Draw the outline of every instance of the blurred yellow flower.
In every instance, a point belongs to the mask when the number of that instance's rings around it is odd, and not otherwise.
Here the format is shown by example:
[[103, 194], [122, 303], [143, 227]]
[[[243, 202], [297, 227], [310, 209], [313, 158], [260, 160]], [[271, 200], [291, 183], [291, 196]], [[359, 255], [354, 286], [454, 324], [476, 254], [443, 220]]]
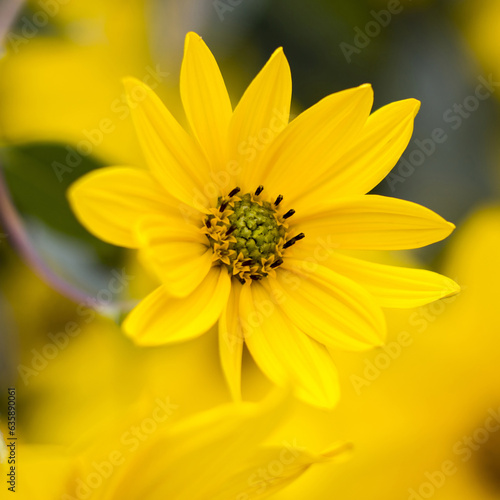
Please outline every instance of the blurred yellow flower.
[[[224, 405], [170, 424], [169, 418], [177, 409], [176, 405], [157, 399], [155, 406], [151, 401], [147, 413], [145, 407], [134, 415], [124, 414], [119, 423], [113, 422], [112, 426], [104, 426], [81, 451], [64, 455], [60, 450], [27, 446], [27, 457], [24, 464], [30, 475], [22, 479], [18, 488], [19, 498], [32, 500], [33, 488], [29, 484], [36, 484], [36, 500], [71, 500], [81, 498], [108, 500], [162, 500], [166, 498], [181, 500], [234, 499], [244, 500], [266, 498], [290, 484], [314, 464], [333, 460], [349, 449], [349, 445], [338, 444], [319, 454], [310, 452], [292, 442], [285, 441], [278, 445], [260, 445], [281, 421], [288, 406], [288, 396], [275, 394], [261, 404], [243, 403]], [[56, 473], [48, 475], [45, 466], [48, 462], [57, 467]]]
[[408, 143], [419, 103], [411, 99], [390, 104], [369, 116], [373, 100], [371, 86], [365, 85], [328, 96], [288, 124], [291, 95], [291, 78], [288, 62], [279, 48], [245, 92], [234, 112], [216, 61], [199, 35], [188, 33], [181, 73], [181, 97], [193, 135], [186, 133], [149, 87], [134, 79], [125, 80], [128, 100], [149, 170], [116, 166], [94, 172], [77, 181], [68, 192], [73, 209], [84, 226], [103, 240], [129, 248], [139, 248], [144, 262], [157, 272], [163, 284], [139, 304], [124, 321], [125, 332], [141, 345], [156, 345], [192, 339], [204, 333], [219, 319], [219, 342], [222, 364], [234, 397], [239, 398], [242, 348], [244, 341], [260, 368], [274, 382], [283, 386], [291, 378], [299, 397], [312, 404], [331, 408], [337, 403], [339, 391], [335, 367], [327, 348], [361, 350], [383, 344], [386, 326], [380, 307], [408, 307], [419, 305], [456, 293], [459, 287], [450, 279], [428, 271], [377, 265], [342, 255], [335, 250], [352, 249], [394, 250], [420, 247], [444, 239], [455, 227], [423, 206], [397, 199], [365, 194], [389, 172]]
[[474, 53], [478, 60], [485, 69], [493, 74], [494, 81], [493, 91], [497, 88], [496, 81], [500, 75], [500, 44], [498, 40], [498, 25], [500, 18], [500, 4], [495, 0], [470, 0], [456, 6], [464, 21], [465, 34]]
[[67, 154], [63, 176], [76, 169], [85, 157], [92, 155], [106, 162], [142, 161], [135, 134], [128, 118], [129, 114], [120, 80], [124, 74], [133, 74], [155, 86], [166, 79], [167, 70], [152, 62], [147, 41], [144, 1], [122, 2], [115, 0], [73, 0], [69, 2], [50, 1], [44, 2], [32, 1], [30, 10], [19, 19], [19, 29], [6, 35], [6, 55], [0, 59], [0, 146], [39, 141], [49, 141], [65, 144]]

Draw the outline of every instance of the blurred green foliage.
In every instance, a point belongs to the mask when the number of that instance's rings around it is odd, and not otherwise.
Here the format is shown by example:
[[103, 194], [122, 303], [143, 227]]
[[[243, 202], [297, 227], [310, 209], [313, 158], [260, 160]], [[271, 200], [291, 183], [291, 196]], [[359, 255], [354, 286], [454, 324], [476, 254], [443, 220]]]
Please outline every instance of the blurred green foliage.
[[[0, 152], [0, 157], [9, 189], [16, 208], [27, 218], [33, 218], [52, 229], [73, 239], [93, 253], [104, 263], [110, 265], [118, 259], [121, 253], [119, 249], [96, 238], [81, 226], [70, 209], [66, 196], [66, 190], [75, 179], [75, 175], [69, 175], [67, 171], [57, 169], [68, 168], [66, 160], [68, 153], [67, 147], [55, 144], [44, 144], [40, 143], [15, 146], [3, 148]], [[79, 156], [80, 163], [74, 168], [82, 175], [102, 166], [96, 160], [89, 156]]]

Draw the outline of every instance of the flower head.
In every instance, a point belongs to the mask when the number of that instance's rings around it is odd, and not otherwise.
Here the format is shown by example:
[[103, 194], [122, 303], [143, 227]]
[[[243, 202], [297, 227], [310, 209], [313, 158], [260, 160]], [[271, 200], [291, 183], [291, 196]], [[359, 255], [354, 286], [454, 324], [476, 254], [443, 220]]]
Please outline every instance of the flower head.
[[125, 79], [128, 101], [148, 168], [110, 167], [89, 174], [72, 185], [69, 195], [73, 209], [86, 228], [108, 242], [140, 250], [141, 257], [158, 275], [163, 284], [140, 303], [124, 321], [125, 332], [140, 344], [153, 345], [182, 341], [201, 335], [219, 320], [220, 350], [222, 365], [235, 399], [239, 397], [242, 348], [245, 342], [259, 367], [278, 385], [292, 380], [298, 396], [315, 405], [332, 407], [338, 399], [338, 381], [328, 348], [359, 350], [382, 344], [386, 328], [380, 307], [412, 307], [458, 292], [455, 282], [429, 271], [380, 266], [342, 254], [343, 249], [395, 250], [420, 247], [445, 238], [455, 227], [433, 212], [412, 202], [365, 194], [380, 182], [395, 164], [410, 139], [419, 102], [411, 99], [390, 104], [369, 115], [374, 97], [369, 84], [332, 94], [288, 123], [291, 97], [291, 73], [282, 49], [278, 49], [245, 92], [234, 111], [215, 59], [198, 34], [187, 34], [181, 74], [181, 97], [191, 133], [184, 130], [149, 87], [134, 79]]

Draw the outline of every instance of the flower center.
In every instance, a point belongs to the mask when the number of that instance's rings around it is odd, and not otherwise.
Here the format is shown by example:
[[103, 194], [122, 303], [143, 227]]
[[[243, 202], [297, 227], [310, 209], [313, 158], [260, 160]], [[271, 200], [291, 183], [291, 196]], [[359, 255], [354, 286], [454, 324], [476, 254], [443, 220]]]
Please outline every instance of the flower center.
[[231, 274], [239, 279], [242, 284], [274, 274], [274, 270], [283, 263], [283, 253], [285, 249], [304, 237], [303, 232], [287, 241], [288, 224], [286, 220], [294, 214], [295, 210], [290, 210], [281, 216], [278, 210], [283, 198], [280, 194], [273, 203], [260, 199], [263, 187], [259, 186], [255, 192], [239, 195], [240, 189], [236, 188], [231, 191], [227, 197], [219, 197], [217, 207], [210, 210], [209, 214], [204, 219], [204, 231], [214, 252], [213, 260], [226, 266]]

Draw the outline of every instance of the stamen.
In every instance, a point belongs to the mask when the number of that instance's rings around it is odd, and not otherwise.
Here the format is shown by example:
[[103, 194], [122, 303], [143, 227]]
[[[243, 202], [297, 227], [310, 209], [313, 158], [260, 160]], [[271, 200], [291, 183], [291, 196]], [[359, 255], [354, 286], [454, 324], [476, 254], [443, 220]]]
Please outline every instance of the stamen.
[[214, 253], [213, 260], [217, 265], [226, 266], [229, 274], [243, 285], [266, 278], [269, 274], [274, 275], [276, 269], [284, 263], [283, 250], [291, 246], [304, 237], [304, 233], [298, 234], [292, 238], [287, 236], [289, 229], [286, 220], [295, 214], [295, 209], [283, 210], [284, 215], [279, 215], [277, 207], [283, 200], [283, 195], [277, 196], [274, 203], [257, 197], [263, 192], [264, 186], [260, 184], [253, 193], [241, 194], [241, 189], [237, 187], [232, 188], [228, 194], [219, 198], [217, 208], [208, 215], [204, 215], [202, 225], [206, 236]]
[[305, 234], [303, 233], [299, 233], [299, 234], [289, 240], [283, 245], [283, 249], [289, 248], [289, 247], [293, 245], [298, 241], [304, 238], [305, 236]]
[[277, 260], [270, 265], [271, 268], [275, 268], [281, 265], [282, 263], [283, 265], [283, 258], [282, 260], [281, 258]]

